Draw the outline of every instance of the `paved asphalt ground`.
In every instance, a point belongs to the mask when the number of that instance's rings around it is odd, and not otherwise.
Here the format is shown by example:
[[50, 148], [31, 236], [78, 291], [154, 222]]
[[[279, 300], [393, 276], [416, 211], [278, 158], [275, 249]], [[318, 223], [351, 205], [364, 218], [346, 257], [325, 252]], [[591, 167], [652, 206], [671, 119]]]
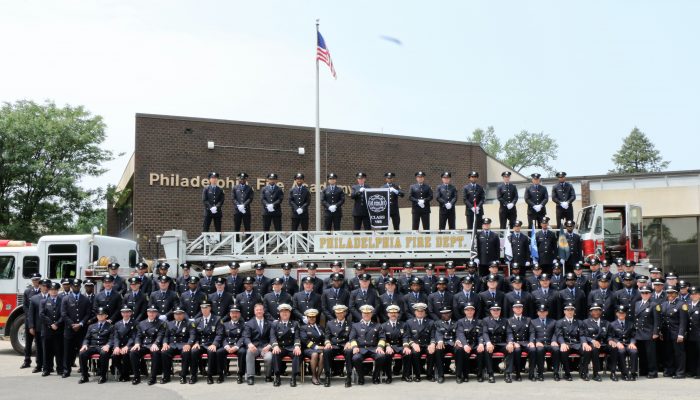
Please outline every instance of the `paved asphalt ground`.
[[652, 380], [640, 379], [635, 382], [612, 382], [605, 378], [603, 382], [584, 382], [579, 380], [554, 382], [548, 375], [544, 383], [526, 381], [507, 384], [498, 376], [496, 384], [478, 383], [473, 379], [468, 383], [457, 385], [451, 375], [443, 385], [425, 381], [418, 383], [407, 383], [395, 380], [393, 384], [354, 386], [348, 389], [344, 388], [342, 379], [335, 378], [331, 387], [313, 386], [309, 380], [295, 388], [288, 387], [288, 382], [285, 378], [281, 387], [276, 388], [270, 383], [258, 383], [254, 386], [238, 385], [230, 379], [222, 384], [207, 385], [204, 379], [193, 385], [181, 385], [177, 382], [161, 385], [147, 386], [145, 382], [137, 386], [112, 380], [100, 386], [94, 381], [81, 385], [76, 384], [79, 378], [75, 371], [70, 378], [62, 379], [54, 375], [42, 378], [39, 374], [32, 374], [30, 369], [18, 369], [23, 359], [11, 349], [9, 340], [0, 340], [0, 398], [7, 400], [34, 398], [57, 398], [57, 393], [72, 399], [110, 399], [111, 395], [118, 394], [120, 399], [140, 398], [177, 400], [182, 399], [211, 399], [217, 397], [230, 399], [232, 395], [259, 399], [288, 396], [292, 398], [313, 398], [317, 396], [325, 396], [334, 400], [364, 398], [413, 400], [418, 399], [455, 399], [476, 396], [480, 398], [505, 398], [516, 395], [541, 398], [546, 389], [549, 397], [554, 393], [562, 394], [566, 399], [594, 399], [598, 398], [621, 399], [661, 398], [670, 400], [693, 397], [700, 387], [700, 380], [691, 379], [677, 380], [662, 378]]

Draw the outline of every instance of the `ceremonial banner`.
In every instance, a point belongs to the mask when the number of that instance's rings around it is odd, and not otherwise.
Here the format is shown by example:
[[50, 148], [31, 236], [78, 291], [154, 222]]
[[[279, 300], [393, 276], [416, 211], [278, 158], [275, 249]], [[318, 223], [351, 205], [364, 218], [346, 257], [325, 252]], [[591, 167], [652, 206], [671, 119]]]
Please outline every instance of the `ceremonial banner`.
[[318, 235], [314, 235], [314, 252], [321, 253], [332, 252], [395, 251], [399, 252], [406, 251], [428, 252], [445, 251], [469, 252], [471, 237], [470, 233], [463, 233], [427, 234], [422, 233], [388, 234], [384, 235], [380, 233], [358, 235], [350, 233]]
[[365, 189], [364, 193], [365, 201], [369, 215], [371, 227], [374, 229], [388, 229], [389, 225], [390, 205], [390, 195], [389, 188], [378, 188], [374, 189]]

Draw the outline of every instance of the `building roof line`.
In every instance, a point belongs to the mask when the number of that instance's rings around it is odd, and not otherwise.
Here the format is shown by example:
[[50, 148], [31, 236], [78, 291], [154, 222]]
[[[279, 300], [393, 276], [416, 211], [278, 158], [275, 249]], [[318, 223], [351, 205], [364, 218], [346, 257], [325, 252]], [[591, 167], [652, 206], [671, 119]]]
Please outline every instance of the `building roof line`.
[[[314, 131], [314, 127], [294, 125], [279, 124], [244, 121], [220, 119], [193, 117], [140, 113], [136, 113], [136, 119], [140, 118], [163, 119], [210, 123], [244, 125], [251, 126], [277, 128], [292, 129], [307, 131]], [[334, 129], [321, 127], [322, 133], [334, 133], [358, 135], [411, 140], [473, 146], [480, 146], [478, 143], [466, 141], [451, 140], [392, 134]]]

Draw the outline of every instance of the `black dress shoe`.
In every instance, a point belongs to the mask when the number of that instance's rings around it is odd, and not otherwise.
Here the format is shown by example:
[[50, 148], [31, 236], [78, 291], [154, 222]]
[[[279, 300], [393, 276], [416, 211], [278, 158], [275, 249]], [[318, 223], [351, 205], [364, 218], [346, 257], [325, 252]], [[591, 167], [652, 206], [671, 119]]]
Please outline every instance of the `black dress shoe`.
[[98, 384], [103, 384], [107, 382], [107, 378], [105, 377], [100, 377], [98, 381]]
[[685, 375], [675, 375], [671, 378], [674, 379], [684, 379], [686, 378]]
[[391, 384], [393, 380], [393, 378], [391, 377], [387, 377], [384, 382], [386, 384]]
[[543, 374], [538, 374], [537, 376], [537, 380], [540, 381], [544, 381], [544, 377]]
[[495, 379], [494, 375], [489, 375], [488, 378], [488, 382], [491, 383], [495, 383]]
[[638, 374], [634, 373], [632, 374], [631, 375], [631, 381], [636, 381], [637, 379], [637, 375]]
[[187, 383], [187, 379], [184, 377], [180, 377], [179, 379], [179, 383], [181, 384], [185, 384]]
[[348, 377], [345, 382], [345, 387], [348, 388], [352, 386], [351, 378], [349, 377]]
[[48, 371], [43, 371], [41, 375], [43, 377], [49, 376], [50, 374], [50, 372]]
[[31, 365], [31, 361], [24, 361], [22, 365], [21, 364], [20, 369], [22, 369], [29, 368]]
[[171, 380], [171, 378], [169, 377], [164, 377], [160, 379], [159, 383], [162, 384], [166, 384], [170, 382]]
[[435, 382], [436, 380], [434, 376], [435, 375], [431, 375], [427, 377], [427, 380], [430, 382]]
[[358, 380], [357, 384], [360, 385], [364, 385], [365, 381], [364, 382], [364, 377], [360, 376], [359, 378], [358, 376]]
[[381, 382], [380, 378], [378, 377], [373, 377], [372, 382], [374, 384], [380, 384]]
[[664, 372], [663, 375], [663, 377], [672, 377], [672, 374], [667, 372]]
[[40, 367], [35, 367], [32, 371], [32, 373], [38, 373], [42, 371], [42, 368]]
[[276, 387], [280, 386], [281, 384], [281, 380], [279, 376], [276, 376], [273, 381], [273, 386]]
[[290, 381], [290, 387], [295, 387], [297, 386], [296, 377], [292, 377]]
[[520, 374], [519, 373], [515, 376], [514, 380], [519, 382], [522, 381], [522, 378]]
[[237, 375], [237, 384], [243, 384], [244, 382], [244, 376], [242, 375]]
[[254, 385], [255, 381], [254, 383], [254, 376], [253, 378], [252, 376], [247, 378], [247, 384], [250, 385]]
[[416, 382], [421, 382], [422, 380], [423, 379], [419, 376], [417, 376], [413, 378], [413, 381]]
[[535, 380], [536, 382], [536, 378], [534, 374], [530, 374], [528, 377], [529, 380], [534, 382]]
[[560, 381], [560, 375], [558, 373], [554, 373], [553, 376], [554, 381]]
[[438, 383], [440, 384], [444, 383], [445, 380], [444, 377], [439, 377], [437, 380]]
[[464, 381], [464, 379], [463, 378], [458, 376], [456, 379], [456, 383], [459, 384], [463, 383]]
[[411, 377], [409, 376], [404, 376], [400, 379], [402, 379], [402, 381], [407, 382], [411, 382], [413, 381]]
[[223, 383], [225, 378], [223, 374], [221, 376], [220, 374], [218, 378], [217, 379], [217, 384], [219, 384]]
[[266, 382], [272, 382], [273, 380], [272, 376], [266, 376], [264, 380]]
[[477, 378], [477, 382], [483, 382], [484, 380], [484, 379], [483, 375], [478, 375]]
[[564, 378], [567, 381], [572, 381], [573, 379], [570, 373], [565, 373]]
[[156, 380], [154, 379], [149, 379], [147, 383], [150, 386], [154, 385], [155, 383], [156, 385]]
[[212, 376], [207, 376], [207, 384], [211, 385], [214, 384], [214, 380]]
[[614, 373], [613, 372], [610, 376], [610, 380], [615, 382], [618, 381], [618, 378], [616, 374]]
[[89, 382], [89, 378], [84, 376], [83, 377], [82, 376], [78, 382], [80, 384], [86, 383]]
[[194, 384], [196, 383], [198, 379], [195, 377], [191, 377], [188, 381], [189, 384]]
[[512, 383], [512, 379], [510, 374], [506, 374], [504, 378], [504, 381], [507, 383]]
[[583, 381], [589, 381], [590, 379], [588, 375], [589, 374], [581, 374], [580, 377]]
[[65, 378], [69, 378], [70, 377], [70, 373], [64, 373], [60, 376], [65, 379]]
[[658, 378], [658, 373], [653, 373], [655, 374], [651, 374], [647, 375], [647, 379], [654, 379]]
[[592, 381], [601, 382], [602, 380], [602, 379], [599, 374], [594, 374], [592, 378], [594, 380]]
[[137, 385], [142, 381], [138, 378], [134, 378], [132, 381], [132, 385]]
[[331, 380], [330, 376], [329, 376], [325, 378], [324, 383], [324, 387], [330, 387]]

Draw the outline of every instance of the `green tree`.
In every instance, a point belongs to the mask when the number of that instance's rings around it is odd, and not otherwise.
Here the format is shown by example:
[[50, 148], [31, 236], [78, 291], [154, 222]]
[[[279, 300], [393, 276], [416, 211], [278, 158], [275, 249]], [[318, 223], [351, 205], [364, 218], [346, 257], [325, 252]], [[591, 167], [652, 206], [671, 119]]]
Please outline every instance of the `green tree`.
[[646, 135], [635, 126], [630, 134], [623, 139], [622, 147], [613, 155], [612, 160], [615, 165], [614, 169], [608, 172], [614, 174], [653, 172], [660, 172], [668, 167], [669, 162], [662, 159], [660, 153]]
[[471, 135], [467, 139], [467, 141], [475, 143], [479, 143], [484, 150], [490, 155], [497, 158], [499, 157], [503, 149], [500, 140], [496, 134], [493, 126], [489, 126], [486, 130], [479, 128], [475, 129]]
[[491, 126], [484, 130], [478, 127], [467, 139], [467, 141], [479, 143], [484, 150], [489, 154], [517, 172], [521, 172], [526, 169], [536, 169], [546, 172], [550, 174], [554, 172], [552, 162], [557, 159], [558, 144], [555, 139], [544, 133], [531, 133], [525, 130], [508, 139], [503, 144], [495, 132], [494, 128]]
[[0, 109], [0, 237], [33, 240], [44, 234], [71, 233], [84, 223], [78, 223], [82, 217], [84, 221], [103, 202], [103, 193], [99, 190], [87, 190], [80, 187], [78, 183], [83, 177], [100, 175], [105, 171], [101, 166], [103, 162], [113, 159], [113, 153], [100, 147], [105, 139], [105, 125], [101, 117], [93, 115], [83, 107], [58, 107], [50, 100], [41, 105], [31, 101], [19, 101], [15, 103], [4, 103]]

